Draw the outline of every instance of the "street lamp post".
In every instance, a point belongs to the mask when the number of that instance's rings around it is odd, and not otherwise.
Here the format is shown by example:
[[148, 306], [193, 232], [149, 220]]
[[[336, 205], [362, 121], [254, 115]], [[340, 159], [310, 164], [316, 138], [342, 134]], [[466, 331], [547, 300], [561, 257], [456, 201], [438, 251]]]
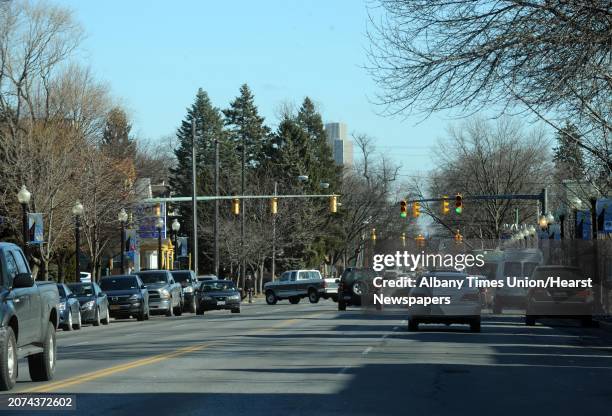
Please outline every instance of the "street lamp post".
[[80, 266], [80, 226], [81, 228], [80, 219], [83, 214], [84, 210], [83, 205], [77, 200], [75, 204], [72, 209], [72, 212], [75, 218], [75, 248], [76, 264], [75, 273], [76, 281], [79, 282], [81, 273]]
[[31, 198], [31, 194], [23, 184], [20, 190], [17, 195], [18, 201], [21, 205], [22, 209], [22, 223], [23, 245], [23, 249], [27, 259], [28, 251], [28, 242], [29, 238], [28, 227], [28, 223], [27, 212], [29, 203]]
[[162, 231], [164, 224], [164, 220], [160, 217], [159, 217], [156, 222], [156, 226], [158, 233], [158, 250], [157, 263], [157, 267], [160, 271], [162, 268]]
[[172, 223], [171, 226], [173, 237], [174, 257], [178, 259], [177, 250], [177, 237], [181, 226], [178, 220], [178, 219], [175, 218]]
[[[274, 282], [275, 278], [275, 268], [276, 246], [276, 212], [273, 212], [272, 215], [272, 259], [271, 269], [272, 279]], [[274, 194], [276, 197], [277, 193], [277, 183], [275, 180], [274, 185]]]
[[118, 219], [120, 223], [120, 233], [121, 231], [120, 239], [121, 243], [120, 256], [120, 271], [122, 275], [125, 274], [125, 261], [124, 257], [125, 247], [125, 226], [128, 219], [128, 215], [126, 211], [122, 208], [118, 215]]

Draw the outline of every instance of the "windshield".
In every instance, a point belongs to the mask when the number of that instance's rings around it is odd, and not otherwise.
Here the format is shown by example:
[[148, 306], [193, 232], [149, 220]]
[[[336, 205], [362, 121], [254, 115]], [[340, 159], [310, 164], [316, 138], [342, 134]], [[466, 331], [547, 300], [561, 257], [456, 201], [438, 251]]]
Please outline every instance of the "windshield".
[[206, 292], [213, 291], [227, 291], [236, 290], [236, 287], [234, 283], [230, 281], [212, 281], [202, 284], [202, 290]]
[[191, 274], [188, 272], [173, 272], [172, 274], [176, 282], [182, 283], [190, 281]]
[[123, 290], [138, 289], [138, 284], [136, 278], [105, 278], [100, 281], [100, 286], [103, 291], [119, 290]]
[[78, 297], [83, 297], [87, 296], [88, 297], [93, 296], [94, 292], [92, 284], [74, 284], [69, 286], [72, 292]]
[[504, 277], [525, 277], [521, 275], [522, 273], [522, 266], [520, 262], [506, 262], [504, 265]]
[[477, 267], [475, 266], [467, 269], [469, 273], [475, 275], [482, 275], [486, 277], [490, 280], [496, 279], [497, 271], [498, 266], [497, 263], [486, 263], [481, 267]]
[[166, 283], [168, 282], [166, 273], [141, 273], [143, 274], [139, 274], [139, 276], [143, 282], [145, 284]]

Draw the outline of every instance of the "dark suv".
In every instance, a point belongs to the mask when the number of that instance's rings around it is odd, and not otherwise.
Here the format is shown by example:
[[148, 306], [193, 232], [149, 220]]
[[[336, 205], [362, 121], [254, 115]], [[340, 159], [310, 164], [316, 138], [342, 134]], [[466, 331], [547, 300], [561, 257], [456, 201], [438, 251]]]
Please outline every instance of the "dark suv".
[[188, 270], [173, 270], [171, 273], [177, 283], [181, 284], [184, 301], [183, 311], [185, 312], [196, 313], [197, 305], [195, 293], [200, 284], [196, 276], [194, 271]]
[[373, 304], [373, 294], [376, 293], [376, 289], [373, 285], [373, 279], [377, 276], [376, 272], [371, 269], [350, 267], [344, 270], [339, 280], [338, 291], [338, 310], [345, 311], [347, 306], [360, 306], [363, 304]]

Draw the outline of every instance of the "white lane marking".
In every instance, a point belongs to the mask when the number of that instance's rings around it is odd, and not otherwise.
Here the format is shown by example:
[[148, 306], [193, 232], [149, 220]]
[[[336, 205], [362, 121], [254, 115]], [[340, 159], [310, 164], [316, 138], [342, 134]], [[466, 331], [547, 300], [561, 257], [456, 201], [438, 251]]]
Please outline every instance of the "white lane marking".
[[79, 342], [74, 344], [69, 345], [69, 347], [75, 346], [88, 344], [90, 342], [88, 341], [81, 341], [83, 342]]
[[351, 366], [347, 366], [343, 367], [343, 368], [339, 370], [337, 374], [344, 374], [350, 367]]
[[366, 355], [374, 348], [370, 346], [371, 347], [367, 347], [362, 353], [362, 355]]

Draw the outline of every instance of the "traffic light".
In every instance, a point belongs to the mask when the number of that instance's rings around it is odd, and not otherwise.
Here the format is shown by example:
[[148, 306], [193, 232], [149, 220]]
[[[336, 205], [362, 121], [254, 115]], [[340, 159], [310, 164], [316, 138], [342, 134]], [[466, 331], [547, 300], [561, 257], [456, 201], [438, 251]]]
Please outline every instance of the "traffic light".
[[407, 211], [407, 204], [405, 200], [402, 200], [400, 203], [400, 214], [401, 218], [406, 218], [408, 214]]
[[239, 215], [240, 213], [240, 199], [236, 198], [235, 197], [232, 201], [232, 213], [235, 215]]
[[450, 209], [449, 205], [448, 196], [444, 196], [443, 198], [444, 198], [442, 202], [442, 215], [447, 215], [450, 213]]
[[274, 197], [270, 200], [270, 210], [272, 215], [277, 214], [278, 210], [278, 198]]
[[423, 235], [421, 234], [420, 234], [416, 237], [415, 238], [417, 247], [421, 248], [425, 246], [425, 239]]
[[455, 241], [458, 243], [462, 242], [463, 238], [464, 237], [460, 234], [460, 230], [457, 230], [454, 236]]
[[459, 194], [457, 194], [455, 198], [455, 211], [457, 214], [461, 214], [463, 209], [463, 205], [462, 196]]
[[330, 212], [333, 213], [337, 213], [337, 208], [338, 204], [337, 201], [337, 197], [336, 195], [332, 195], [330, 198], [329, 202]]
[[414, 218], [418, 218], [420, 214], [420, 202], [413, 202], [412, 207], [412, 215]]

